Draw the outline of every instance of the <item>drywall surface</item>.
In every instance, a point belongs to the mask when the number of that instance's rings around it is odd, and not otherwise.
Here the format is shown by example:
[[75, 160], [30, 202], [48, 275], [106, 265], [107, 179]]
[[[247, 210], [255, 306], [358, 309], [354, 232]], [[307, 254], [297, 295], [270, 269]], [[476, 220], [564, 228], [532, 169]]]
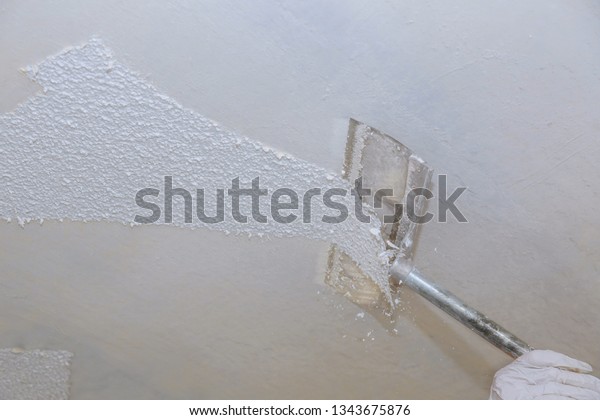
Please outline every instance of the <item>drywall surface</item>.
[[[114, 56], [182, 106], [264, 144], [335, 173], [341, 169], [348, 118], [352, 116], [399, 139], [440, 172], [448, 174], [449, 187], [468, 186], [458, 204], [470, 223], [431, 223], [422, 228], [415, 259], [421, 270], [538, 348], [551, 348], [600, 366], [599, 297], [600, 225], [595, 213], [600, 203], [595, 180], [599, 178], [598, 124], [600, 12], [595, 2], [526, 1], [507, 7], [505, 2], [329, 1], [275, 3], [270, 1], [159, 2], [63, 1], [53, 3], [5, 1], [0, 6], [1, 112], [11, 112], [42, 89], [17, 70], [97, 35], [114, 51]], [[486, 398], [493, 373], [510, 360], [403, 289], [399, 293], [403, 303], [391, 321], [379, 321], [322, 286], [328, 244], [304, 238], [226, 236], [222, 231], [177, 229], [166, 226], [128, 227], [106, 222], [47, 224], [0, 224], [0, 347], [65, 348], [74, 352], [72, 397], [175, 397]]]

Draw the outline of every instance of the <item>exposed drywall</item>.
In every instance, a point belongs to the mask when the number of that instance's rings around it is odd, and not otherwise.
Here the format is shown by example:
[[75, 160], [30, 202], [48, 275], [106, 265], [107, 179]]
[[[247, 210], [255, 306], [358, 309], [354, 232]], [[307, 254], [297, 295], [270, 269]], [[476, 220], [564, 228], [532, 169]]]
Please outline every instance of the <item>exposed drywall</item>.
[[[449, 174], [449, 186], [468, 186], [459, 203], [469, 223], [428, 224], [422, 229], [415, 256], [421, 270], [535, 346], [561, 351], [600, 367], [599, 298], [600, 225], [595, 213], [600, 203], [595, 179], [600, 178], [598, 136], [600, 10], [595, 2], [532, 0], [517, 3], [457, 1], [311, 1], [278, 3], [270, 1], [63, 1], [54, 2], [5, 0], [0, 6], [1, 111], [9, 112], [40, 88], [16, 70], [98, 34], [123, 62], [177, 102], [235, 131], [336, 173], [341, 168], [348, 117], [355, 117], [401, 140], [440, 173]], [[403, 310], [395, 315], [396, 336], [362, 311], [321, 287], [327, 245], [303, 239], [224, 236], [221, 232], [149, 226], [134, 229], [101, 222], [33, 225], [0, 224], [1, 290], [0, 347], [67, 348], [75, 352], [72, 395], [76, 398], [99, 396], [328, 397], [487, 398], [492, 374], [510, 360], [403, 289]]]

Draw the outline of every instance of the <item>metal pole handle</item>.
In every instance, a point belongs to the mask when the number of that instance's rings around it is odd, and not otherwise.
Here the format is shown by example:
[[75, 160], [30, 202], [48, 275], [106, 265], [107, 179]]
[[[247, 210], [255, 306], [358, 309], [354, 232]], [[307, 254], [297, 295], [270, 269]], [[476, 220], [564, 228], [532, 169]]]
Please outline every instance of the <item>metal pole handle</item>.
[[497, 347], [513, 357], [518, 357], [534, 349], [498, 324], [488, 318], [483, 314], [464, 303], [455, 295], [427, 279], [407, 261], [397, 258], [389, 271], [393, 278], [407, 286], [470, 329], [478, 334]]

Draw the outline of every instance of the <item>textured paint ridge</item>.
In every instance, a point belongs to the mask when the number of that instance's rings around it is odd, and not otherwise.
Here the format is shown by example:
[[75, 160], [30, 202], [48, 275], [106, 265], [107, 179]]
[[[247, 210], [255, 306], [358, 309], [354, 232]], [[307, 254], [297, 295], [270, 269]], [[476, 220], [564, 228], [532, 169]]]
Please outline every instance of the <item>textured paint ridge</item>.
[[[161, 189], [161, 197], [153, 201], [161, 203], [164, 176], [173, 176], [173, 187], [185, 188], [194, 194], [197, 188], [204, 188], [207, 214], [215, 214], [216, 189], [225, 189], [225, 222], [207, 225], [194, 218], [194, 223], [184, 223], [182, 199], [175, 198], [173, 224], [192, 228], [205, 227], [238, 234], [282, 236], [301, 236], [334, 243], [355, 260], [389, 298], [388, 273], [388, 256], [380, 234], [380, 222], [373, 216], [371, 223], [361, 223], [354, 216], [353, 196], [334, 197], [350, 210], [348, 219], [338, 225], [321, 222], [322, 215], [337, 215], [336, 211], [326, 207], [318, 197], [312, 200], [312, 223], [303, 223], [301, 217], [289, 224], [274, 223], [270, 215], [268, 197], [261, 200], [260, 211], [269, 218], [266, 224], [249, 219], [244, 225], [233, 221], [227, 191], [233, 178], [239, 177], [242, 187], [249, 188], [252, 179], [259, 176], [261, 186], [271, 193], [278, 188], [292, 188], [298, 193], [302, 206], [302, 194], [312, 188], [340, 188], [350, 191], [350, 185], [340, 177], [308, 162], [297, 159], [230, 131], [162, 94], [140, 76], [115, 60], [110, 50], [97, 38], [82, 46], [71, 48], [26, 69], [28, 76], [42, 87], [42, 91], [17, 107], [14, 111], [0, 116], [0, 218], [7, 220], [16, 219], [20, 224], [47, 219], [87, 221], [111, 221], [133, 224], [135, 215], [147, 215], [148, 211], [138, 207], [135, 202], [136, 191], [147, 187]], [[242, 214], [250, 215], [250, 203], [241, 199]], [[162, 216], [157, 223], [164, 223]]]

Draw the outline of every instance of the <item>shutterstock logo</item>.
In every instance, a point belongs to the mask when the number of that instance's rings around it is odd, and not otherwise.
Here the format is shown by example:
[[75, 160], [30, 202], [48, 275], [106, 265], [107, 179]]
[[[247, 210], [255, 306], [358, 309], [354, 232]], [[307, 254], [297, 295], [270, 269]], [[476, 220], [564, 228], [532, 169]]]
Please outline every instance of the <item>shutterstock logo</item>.
[[[164, 223], [173, 223], [175, 207], [182, 209], [182, 219], [184, 223], [194, 223], [194, 219], [206, 224], [215, 224], [223, 222], [227, 219], [243, 224], [253, 221], [259, 223], [276, 223], [287, 224], [299, 221], [303, 223], [312, 223], [317, 216], [320, 223], [335, 224], [345, 222], [352, 212], [357, 221], [369, 224], [374, 213], [370, 209], [391, 209], [390, 213], [382, 215], [385, 223], [393, 223], [404, 217], [418, 224], [430, 223], [436, 217], [429, 211], [417, 214], [419, 200], [426, 200], [430, 206], [435, 194], [427, 188], [415, 188], [407, 193], [404, 202], [397, 202], [394, 189], [382, 189], [375, 191], [364, 187], [362, 178], [355, 179], [354, 188], [336, 188], [324, 189], [317, 187], [301, 191], [286, 187], [281, 187], [272, 191], [261, 187], [260, 177], [256, 177], [243, 185], [239, 177], [233, 178], [227, 188], [218, 188], [208, 191], [204, 188], [196, 188], [194, 194], [185, 188], [175, 187], [173, 176], [165, 176], [162, 188], [147, 187], [136, 192], [135, 202], [145, 213], [135, 215], [134, 222], [142, 224], [150, 224], [160, 221], [162, 216]], [[467, 187], [457, 187], [448, 196], [447, 175], [438, 175], [437, 222], [447, 222], [449, 212], [459, 222], [466, 223], [467, 219], [455, 204]], [[211, 211], [206, 210], [210, 202]]]

